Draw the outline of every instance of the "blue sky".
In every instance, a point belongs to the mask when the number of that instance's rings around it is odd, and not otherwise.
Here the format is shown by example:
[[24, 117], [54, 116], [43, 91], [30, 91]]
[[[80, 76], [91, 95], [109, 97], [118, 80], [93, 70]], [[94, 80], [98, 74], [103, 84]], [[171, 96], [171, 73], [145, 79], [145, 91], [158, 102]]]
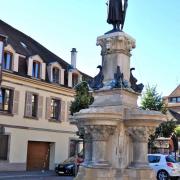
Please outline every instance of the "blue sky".
[[[4, 21], [30, 36], [59, 56], [68, 62], [70, 62], [70, 51], [74, 46], [78, 51], [77, 67], [84, 72], [93, 76], [98, 72], [97, 65], [101, 64], [100, 47], [96, 47], [96, 38], [111, 29], [111, 26], [106, 23], [107, 9], [105, 4], [107, 0], [29, 0], [14, 0], [8, 1], [0, 0], [1, 7], [0, 14], [0, 18]], [[137, 48], [133, 50], [131, 60], [131, 66], [136, 68], [134, 74], [138, 80], [146, 85], [149, 83], [151, 85], [157, 85], [157, 91], [163, 95], [168, 95], [180, 82], [180, 1], [178, 0], [169, 1], [159, 0], [129, 0], [129, 5], [125, 24], [124, 31], [136, 39]]]

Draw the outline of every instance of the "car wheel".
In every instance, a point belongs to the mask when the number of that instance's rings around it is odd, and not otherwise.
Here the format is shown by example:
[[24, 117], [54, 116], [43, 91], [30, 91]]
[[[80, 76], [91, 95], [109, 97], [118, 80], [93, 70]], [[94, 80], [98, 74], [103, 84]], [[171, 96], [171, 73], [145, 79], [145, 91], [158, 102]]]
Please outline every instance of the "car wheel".
[[169, 176], [167, 172], [163, 170], [162, 170], [158, 172], [157, 177], [158, 180], [169, 180]]

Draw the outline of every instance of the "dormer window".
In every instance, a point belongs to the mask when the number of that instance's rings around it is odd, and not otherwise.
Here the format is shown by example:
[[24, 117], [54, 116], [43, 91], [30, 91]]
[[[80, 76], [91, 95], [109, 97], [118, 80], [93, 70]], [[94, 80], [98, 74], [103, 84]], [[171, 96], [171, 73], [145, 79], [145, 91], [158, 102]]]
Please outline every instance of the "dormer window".
[[75, 69], [70, 69], [68, 73], [68, 86], [70, 87], [74, 87], [75, 86], [82, 81], [82, 76], [79, 71], [78, 71]]
[[36, 61], [33, 61], [32, 73], [32, 77], [39, 78], [40, 78], [40, 62]]
[[59, 83], [60, 81], [60, 72], [59, 68], [55, 67], [53, 69], [53, 73], [52, 71], [53, 75], [53, 83]]
[[50, 82], [53, 83], [60, 84], [64, 85], [64, 71], [66, 70], [62, 69], [62, 68], [58, 62], [52, 62], [54, 63], [50, 63], [47, 68], [48, 76]]
[[46, 62], [45, 64], [39, 55], [35, 55], [30, 57], [29, 57], [27, 61], [28, 66], [27, 73], [29, 76], [34, 78], [39, 79], [45, 80], [46, 70]]
[[3, 69], [10, 70], [12, 70], [12, 53], [8, 52], [5, 52], [4, 54], [3, 65]]

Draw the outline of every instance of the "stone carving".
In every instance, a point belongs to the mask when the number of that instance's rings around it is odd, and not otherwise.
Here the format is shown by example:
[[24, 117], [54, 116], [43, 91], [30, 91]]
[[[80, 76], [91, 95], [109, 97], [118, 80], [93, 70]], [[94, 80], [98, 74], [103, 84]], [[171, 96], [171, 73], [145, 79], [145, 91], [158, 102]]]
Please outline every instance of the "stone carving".
[[134, 39], [130, 39], [130, 38], [126, 36], [127, 35], [123, 33], [122, 35], [116, 36], [112, 36], [105, 39], [101, 38], [98, 38], [97, 41], [97, 45], [100, 45], [102, 49], [101, 51], [101, 55], [104, 55], [116, 53], [121, 53], [125, 54], [129, 56], [131, 56], [130, 52], [134, 47], [135, 49], [135, 41]]
[[114, 88], [128, 88], [128, 81], [124, 80], [124, 76], [122, 72], [121, 74], [120, 67], [121, 66], [117, 66], [117, 71], [114, 75], [115, 85], [114, 83]]
[[137, 83], [137, 79], [133, 76], [132, 71], [136, 69], [135, 68], [131, 68], [130, 71], [130, 78], [131, 88], [136, 92], [141, 93], [144, 87], [144, 85], [142, 83], [138, 84]]
[[86, 126], [92, 137], [93, 141], [97, 141], [95, 140], [102, 141], [106, 141], [109, 137], [109, 136], [114, 134], [116, 126], [115, 128], [115, 126], [101, 125], [92, 125], [90, 126]]
[[[126, 12], [128, 5], [128, 0], [124, 0], [122, 3], [122, 0], [109, 0], [107, 4], [108, 6], [108, 14], [107, 23], [112, 24], [113, 26], [113, 30], [110, 31], [105, 34], [110, 33], [118, 31], [122, 31], [124, 24], [125, 20]], [[121, 28], [120, 26], [121, 24]]]
[[100, 69], [100, 70], [98, 74], [90, 81], [88, 83], [91, 89], [96, 90], [97, 90], [103, 87], [103, 82], [104, 76], [102, 70], [102, 66], [100, 65], [96, 67]]
[[151, 134], [153, 133], [154, 129], [154, 127], [147, 127], [143, 126], [145, 127], [128, 127], [127, 131], [128, 133], [132, 138], [134, 142], [147, 142], [150, 135]]

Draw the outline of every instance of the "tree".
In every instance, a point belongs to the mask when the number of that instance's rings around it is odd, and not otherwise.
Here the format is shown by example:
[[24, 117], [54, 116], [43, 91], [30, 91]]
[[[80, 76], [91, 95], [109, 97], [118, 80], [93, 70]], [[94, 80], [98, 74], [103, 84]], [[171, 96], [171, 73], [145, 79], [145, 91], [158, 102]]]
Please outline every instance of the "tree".
[[[142, 98], [141, 104], [141, 108], [145, 110], [149, 110], [160, 111], [165, 114], [167, 110], [166, 106], [163, 102], [162, 97], [158, 94], [156, 90], [156, 86], [150, 87], [149, 84], [146, 88], [146, 90]], [[159, 137], [170, 137], [171, 135], [175, 130], [176, 126], [176, 121], [175, 123], [172, 119], [171, 121], [167, 121], [160, 124], [156, 129], [154, 134], [150, 135], [149, 139], [149, 143], [148, 143], [150, 147], [153, 147], [155, 139]]]
[[89, 90], [88, 85], [86, 81], [82, 81], [81, 83], [75, 86], [76, 94], [75, 99], [72, 103], [70, 107], [70, 111], [72, 116], [74, 112], [75, 113], [78, 112], [82, 109], [88, 108], [90, 104], [91, 105], [93, 103], [94, 99], [90, 93], [89, 94]]
[[167, 109], [165, 104], [163, 102], [162, 97], [158, 94], [156, 90], [156, 86], [154, 86], [150, 87], [149, 84], [146, 88], [146, 90], [142, 97], [141, 106], [141, 108], [145, 110], [149, 110], [160, 111], [165, 114], [166, 113], [166, 109]]

